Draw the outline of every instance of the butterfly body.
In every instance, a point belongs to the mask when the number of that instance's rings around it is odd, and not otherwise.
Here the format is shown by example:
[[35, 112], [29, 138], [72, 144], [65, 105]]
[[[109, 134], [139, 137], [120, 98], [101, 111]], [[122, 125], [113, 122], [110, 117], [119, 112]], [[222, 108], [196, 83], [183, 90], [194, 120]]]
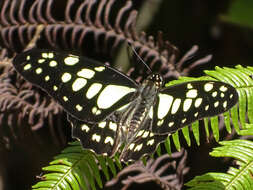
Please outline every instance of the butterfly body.
[[[120, 72], [112, 68], [89, 59], [68, 54], [45, 50], [39, 50], [35, 49], [22, 53], [15, 58], [13, 64], [17, 71], [27, 80], [41, 88], [54, 98], [64, 109], [68, 115], [68, 119], [72, 126], [72, 136], [80, 140], [83, 147], [91, 150], [98, 154], [102, 154], [110, 156], [121, 150], [120, 158], [122, 161], [136, 160], [144, 155], [153, 153], [157, 146], [166, 139], [168, 135], [185, 126], [190, 124], [196, 120], [217, 115], [226, 111], [236, 104], [238, 100], [238, 95], [235, 89], [231, 86], [222, 82], [214, 81], [192, 81], [168, 87], [164, 87], [162, 77], [158, 74], [152, 74], [140, 84], [138, 84], [127, 76]], [[125, 145], [122, 150], [119, 148]]]

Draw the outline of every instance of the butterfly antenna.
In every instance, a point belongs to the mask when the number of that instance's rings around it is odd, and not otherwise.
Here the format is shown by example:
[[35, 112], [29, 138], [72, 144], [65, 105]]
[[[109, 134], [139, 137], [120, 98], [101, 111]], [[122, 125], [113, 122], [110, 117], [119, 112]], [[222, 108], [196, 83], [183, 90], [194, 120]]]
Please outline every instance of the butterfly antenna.
[[128, 46], [131, 47], [132, 50], [137, 57], [145, 66], [149, 71], [151, 74], [152, 72], [152, 70], [150, 68], [145, 62], [139, 55], [136, 51], [134, 47], [131, 42], [128, 42]]

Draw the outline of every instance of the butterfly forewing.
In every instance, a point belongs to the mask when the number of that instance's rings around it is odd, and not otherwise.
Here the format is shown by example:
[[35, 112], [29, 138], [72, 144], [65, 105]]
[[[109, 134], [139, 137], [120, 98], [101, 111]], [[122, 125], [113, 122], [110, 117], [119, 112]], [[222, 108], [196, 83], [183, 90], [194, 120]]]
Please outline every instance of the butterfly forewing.
[[228, 110], [237, 103], [238, 99], [238, 95], [235, 89], [230, 85], [222, 82], [214, 81], [193, 81], [185, 83], [167, 87], [169, 88], [162, 89], [158, 96], [158, 101], [155, 107], [154, 124], [152, 128], [152, 132], [159, 134], [165, 134], [172, 133], [184, 126], [188, 125], [197, 120], [201, 119], [205, 117], [209, 117], [217, 115], [222, 113]]
[[22, 76], [30, 82], [47, 91], [52, 97], [58, 101], [69, 114], [78, 119], [87, 122], [98, 122], [103, 120], [115, 110], [127, 104], [132, 96], [137, 87], [136, 83], [125, 75], [114, 69], [92, 60], [68, 54], [55, 52], [54, 51], [33, 49], [16, 56], [13, 63], [17, 71], [22, 74]]

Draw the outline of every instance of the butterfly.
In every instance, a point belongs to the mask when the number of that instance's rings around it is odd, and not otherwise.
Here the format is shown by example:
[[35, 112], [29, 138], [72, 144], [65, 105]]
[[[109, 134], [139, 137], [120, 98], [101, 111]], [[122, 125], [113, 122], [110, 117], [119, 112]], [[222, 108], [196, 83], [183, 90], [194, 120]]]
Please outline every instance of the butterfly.
[[17, 55], [12, 62], [16, 70], [28, 81], [44, 90], [61, 105], [68, 115], [68, 119], [72, 126], [72, 137], [79, 139], [84, 149], [89, 149], [96, 153], [111, 156], [120, 151], [120, 160], [126, 162], [132, 160], [138, 160], [143, 156], [153, 153], [161, 142], [165, 141], [168, 135], [197, 120], [207, 117], [218, 115], [228, 110], [238, 102], [238, 95], [235, 88], [228, 84], [216, 81], [192, 81], [166, 87], [164, 85], [164, 81], [161, 75], [156, 73], [151, 73], [142, 83], [138, 83], [123, 73], [111, 67], [87, 58], [50, 50], [32, 49]]

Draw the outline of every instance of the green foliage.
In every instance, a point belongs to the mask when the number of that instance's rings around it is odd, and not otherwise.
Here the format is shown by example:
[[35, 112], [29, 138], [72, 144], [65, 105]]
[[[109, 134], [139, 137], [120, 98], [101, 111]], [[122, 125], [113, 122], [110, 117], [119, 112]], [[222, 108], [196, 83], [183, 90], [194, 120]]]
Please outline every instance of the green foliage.
[[70, 146], [63, 150], [62, 153], [55, 157], [55, 158], [48, 166], [43, 168], [43, 172], [48, 172], [42, 176], [43, 181], [38, 182], [37, 184], [33, 186], [33, 189], [39, 190], [48, 189], [55, 189], [59, 190], [61, 189], [68, 190], [91, 189], [95, 190], [98, 185], [102, 189], [101, 170], [104, 174], [106, 180], [110, 180], [110, 171], [115, 176], [117, 173], [116, 165], [118, 165], [121, 170], [122, 167], [120, 163], [116, 161], [115, 162], [110, 158], [106, 158], [102, 156], [97, 157], [91, 152], [83, 149], [78, 141], [72, 143], [70, 143]]
[[253, 14], [253, 1], [249, 0], [239, 1], [241, 0], [234, 0], [232, 2], [227, 15], [224, 15], [221, 17], [224, 21], [229, 22], [233, 24], [236, 24], [241, 26], [253, 28], [253, 22], [252, 24]]
[[210, 154], [215, 157], [229, 157], [233, 158], [237, 160], [237, 164], [239, 168], [230, 167], [227, 173], [218, 173], [212, 172], [196, 177], [192, 180], [185, 184], [188, 186], [193, 187], [188, 190], [206, 189], [204, 190], [225, 190], [223, 189], [230, 190], [248, 190], [252, 189], [253, 185], [252, 175], [253, 171], [253, 142], [246, 140], [234, 140], [230, 141], [224, 141], [219, 143], [224, 146], [215, 148]]

